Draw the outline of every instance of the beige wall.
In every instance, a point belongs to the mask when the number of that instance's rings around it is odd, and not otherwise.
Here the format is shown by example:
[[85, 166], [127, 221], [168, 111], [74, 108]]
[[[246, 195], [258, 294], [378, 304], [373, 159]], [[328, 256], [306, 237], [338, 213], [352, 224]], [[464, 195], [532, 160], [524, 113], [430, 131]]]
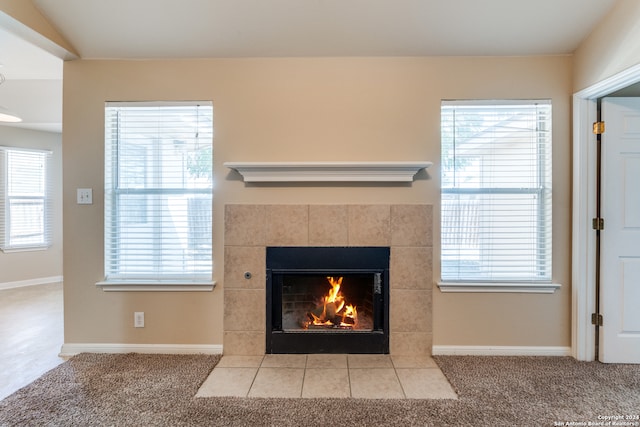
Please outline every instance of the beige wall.
[[[433, 204], [435, 213], [434, 280], [438, 279], [439, 133], [440, 99], [473, 98], [551, 98], [553, 102], [554, 258], [554, 280], [564, 286], [553, 295], [508, 294], [443, 294], [434, 288], [434, 345], [481, 345], [570, 346], [570, 106], [572, 58], [557, 56], [520, 58], [352, 58], [175, 60], [171, 61], [70, 61], [64, 67], [64, 198], [65, 343], [127, 343], [222, 344], [223, 298], [223, 215], [225, 203], [324, 204]], [[210, 293], [105, 293], [93, 284], [103, 278], [103, 118], [105, 101], [159, 100], [204, 100], [214, 102], [214, 160], [215, 176], [214, 213], [214, 277], [219, 286]], [[224, 161], [292, 161], [296, 160], [431, 160], [435, 165], [410, 185], [319, 185], [245, 185], [236, 174], [222, 166]], [[95, 204], [88, 206], [75, 205], [74, 194], [77, 187], [93, 187]], [[133, 311], [146, 311], [146, 328], [133, 329]]]
[[574, 92], [579, 91], [640, 63], [640, 2], [636, 0], [620, 0], [592, 33], [580, 46], [575, 55], [575, 63]]
[[52, 151], [52, 160], [54, 181], [53, 186], [54, 193], [53, 198], [53, 221], [52, 246], [44, 251], [37, 251], [6, 253], [0, 252], [0, 286], [9, 282], [32, 281], [39, 279], [62, 276], [62, 147], [61, 142], [62, 138], [60, 134], [22, 129], [5, 126], [0, 126], [0, 145], [27, 148], [43, 149]]

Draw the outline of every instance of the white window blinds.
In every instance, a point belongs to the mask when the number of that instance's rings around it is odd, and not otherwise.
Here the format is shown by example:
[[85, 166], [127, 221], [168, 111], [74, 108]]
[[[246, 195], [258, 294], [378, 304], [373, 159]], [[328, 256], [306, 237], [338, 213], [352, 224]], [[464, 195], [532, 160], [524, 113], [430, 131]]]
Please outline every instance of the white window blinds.
[[0, 147], [0, 248], [4, 251], [25, 250], [46, 248], [51, 245], [52, 219], [52, 182], [50, 163], [51, 151], [25, 149], [8, 147]]
[[180, 280], [190, 282], [211, 280], [212, 264], [212, 241], [213, 145], [212, 106], [209, 102], [154, 103], [126, 103], [108, 102], [105, 108], [105, 273], [106, 281], [140, 281], [161, 282], [167, 280]]
[[441, 109], [442, 192], [441, 197], [441, 276], [443, 281], [485, 282], [551, 281], [551, 105], [549, 101], [494, 101], [488, 102], [443, 101]]

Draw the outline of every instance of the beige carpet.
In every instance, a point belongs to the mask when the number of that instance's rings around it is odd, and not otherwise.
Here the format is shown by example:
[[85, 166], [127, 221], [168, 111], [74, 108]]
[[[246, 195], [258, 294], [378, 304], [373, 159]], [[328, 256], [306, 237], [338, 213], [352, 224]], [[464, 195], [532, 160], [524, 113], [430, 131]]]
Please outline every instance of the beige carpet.
[[608, 365], [578, 362], [570, 358], [516, 357], [437, 357], [436, 361], [460, 396], [458, 400], [287, 399], [229, 398], [194, 398], [197, 390], [218, 360], [217, 356], [128, 354], [122, 355], [81, 354], [55, 368], [36, 381], [0, 402], [0, 426], [317, 426], [551, 426], [594, 423], [611, 416], [633, 417], [640, 413], [640, 365]]

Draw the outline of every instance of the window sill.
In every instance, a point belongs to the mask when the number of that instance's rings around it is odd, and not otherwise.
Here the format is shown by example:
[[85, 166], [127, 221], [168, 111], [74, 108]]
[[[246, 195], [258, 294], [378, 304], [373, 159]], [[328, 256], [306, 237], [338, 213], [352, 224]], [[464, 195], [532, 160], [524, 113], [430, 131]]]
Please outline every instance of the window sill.
[[204, 292], [213, 290], [216, 285], [215, 281], [194, 282], [192, 281], [143, 281], [128, 280], [124, 281], [101, 281], [96, 283], [96, 286], [101, 287], [103, 291], [108, 292], [146, 291], [180, 292], [193, 291], [200, 291]]
[[14, 253], [27, 252], [44, 251], [48, 250], [50, 246], [34, 246], [30, 247], [23, 247], [5, 248], [1, 249], [3, 253]]
[[543, 283], [529, 282], [524, 282], [520, 283], [516, 282], [511, 283], [489, 282], [438, 282], [437, 284], [441, 292], [474, 293], [553, 293], [562, 286], [560, 284], [541, 282]]

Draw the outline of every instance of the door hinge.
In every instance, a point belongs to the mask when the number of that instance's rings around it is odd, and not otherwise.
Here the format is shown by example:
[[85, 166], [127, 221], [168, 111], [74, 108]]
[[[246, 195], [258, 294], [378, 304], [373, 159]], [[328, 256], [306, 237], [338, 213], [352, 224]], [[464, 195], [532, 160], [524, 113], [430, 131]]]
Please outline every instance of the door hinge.
[[592, 325], [603, 326], [603, 318], [602, 314], [596, 313], [592, 313], [591, 317], [591, 321]]
[[604, 219], [602, 218], [593, 218], [592, 221], [592, 228], [595, 230], [604, 230]]
[[604, 121], [601, 121], [593, 123], [593, 133], [597, 135], [600, 135], [604, 133], [605, 131], [605, 123]]

